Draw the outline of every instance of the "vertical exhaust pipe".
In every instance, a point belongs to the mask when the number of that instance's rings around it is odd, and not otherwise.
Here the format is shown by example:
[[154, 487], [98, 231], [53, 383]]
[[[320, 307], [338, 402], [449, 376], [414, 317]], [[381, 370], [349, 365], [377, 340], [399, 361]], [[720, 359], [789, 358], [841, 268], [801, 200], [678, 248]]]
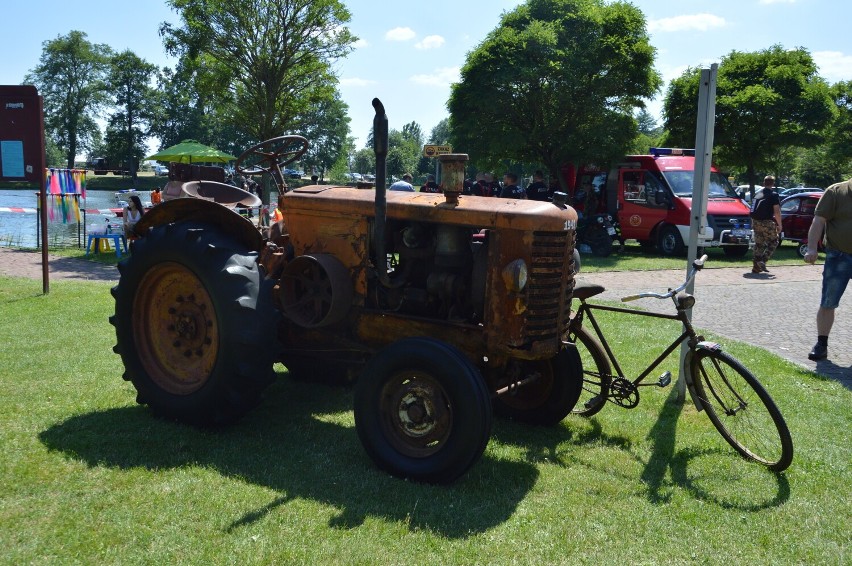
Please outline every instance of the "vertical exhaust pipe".
[[374, 98], [372, 104], [375, 110], [373, 126], [374, 151], [376, 159], [375, 203], [374, 246], [376, 255], [375, 262], [380, 282], [386, 287], [393, 287], [394, 285], [390, 280], [387, 268], [387, 256], [385, 239], [387, 202], [386, 197], [386, 162], [388, 151], [388, 121], [383, 104], [378, 98]]

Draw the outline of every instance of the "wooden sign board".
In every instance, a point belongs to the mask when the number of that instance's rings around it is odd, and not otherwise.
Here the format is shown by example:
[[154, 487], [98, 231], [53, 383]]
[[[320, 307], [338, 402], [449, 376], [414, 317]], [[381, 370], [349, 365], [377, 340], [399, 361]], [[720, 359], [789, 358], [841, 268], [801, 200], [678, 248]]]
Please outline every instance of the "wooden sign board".
[[44, 146], [42, 101], [35, 87], [31, 85], [0, 85], [0, 181], [24, 181], [34, 183], [40, 183], [44, 176]]

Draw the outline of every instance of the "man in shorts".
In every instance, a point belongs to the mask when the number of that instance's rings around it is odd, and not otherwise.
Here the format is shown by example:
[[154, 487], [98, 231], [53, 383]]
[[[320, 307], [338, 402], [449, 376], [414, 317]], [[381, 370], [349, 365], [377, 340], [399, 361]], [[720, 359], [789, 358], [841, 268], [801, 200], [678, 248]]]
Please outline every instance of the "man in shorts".
[[813, 264], [817, 257], [818, 242], [825, 236], [825, 259], [823, 274], [821, 302], [816, 317], [818, 340], [807, 358], [817, 361], [827, 358], [828, 337], [834, 321], [836, 309], [852, 276], [852, 179], [828, 187], [817, 204], [813, 221], [808, 233], [808, 248], [804, 258], [805, 263]]

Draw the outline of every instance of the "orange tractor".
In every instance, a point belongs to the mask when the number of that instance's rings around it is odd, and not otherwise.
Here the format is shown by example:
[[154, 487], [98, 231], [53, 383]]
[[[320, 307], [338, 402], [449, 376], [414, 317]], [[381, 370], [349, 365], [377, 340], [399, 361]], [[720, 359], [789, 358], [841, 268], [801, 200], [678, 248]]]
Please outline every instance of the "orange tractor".
[[[357, 432], [367, 453], [379, 467], [395, 475], [419, 481], [447, 483], [462, 475], [479, 459], [489, 439], [493, 411], [521, 421], [543, 425], [558, 423], [572, 410], [581, 392], [582, 372], [580, 357], [566, 338], [574, 280], [574, 244], [577, 215], [571, 207], [546, 202], [461, 195], [466, 155], [442, 155], [442, 193], [386, 192], [387, 117], [377, 98], [374, 124], [377, 171], [375, 189], [322, 185], [299, 187], [284, 194], [285, 231], [270, 241], [253, 223], [231, 210], [235, 202], [252, 202], [251, 194], [214, 181], [184, 181], [171, 199], [151, 210], [135, 227], [142, 237], [133, 242], [132, 254], [119, 265], [120, 281], [112, 291], [115, 301], [116, 350], [125, 365], [124, 377], [136, 386], [137, 400], [162, 415], [197, 424], [225, 423], [239, 418], [260, 401], [262, 391], [274, 378], [273, 363], [282, 362], [291, 374], [306, 380], [354, 381], [354, 414]], [[236, 170], [280, 179], [283, 166], [297, 159], [308, 146], [303, 137], [285, 136], [256, 145], [240, 157]]]

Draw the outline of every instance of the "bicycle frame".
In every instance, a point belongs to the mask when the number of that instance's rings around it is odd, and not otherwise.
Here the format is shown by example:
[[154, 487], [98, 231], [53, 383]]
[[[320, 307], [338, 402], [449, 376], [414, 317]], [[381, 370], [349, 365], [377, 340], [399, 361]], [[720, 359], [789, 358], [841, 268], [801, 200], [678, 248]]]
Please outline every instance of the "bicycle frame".
[[[656, 368], [682, 344], [687, 344], [688, 351], [683, 362], [682, 374], [697, 411], [706, 413], [716, 429], [731, 446], [745, 458], [762, 464], [774, 471], [783, 471], [790, 465], [793, 455], [792, 437], [779, 409], [767, 392], [750, 370], [714, 342], [707, 341], [695, 331], [688, 314], [695, 301], [694, 297], [684, 291], [704, 264], [707, 255], [693, 262], [693, 267], [682, 285], [663, 294], [646, 292], [623, 297], [624, 302], [642, 298], [672, 299], [676, 313], [672, 314], [586, 302], [604, 291], [603, 286], [581, 282], [575, 286], [574, 296], [580, 303], [569, 324], [568, 340], [573, 340], [582, 358], [584, 368], [582, 397], [587, 396], [572, 412], [583, 417], [596, 415], [607, 401], [627, 409], [637, 407], [640, 401], [639, 386], [668, 386], [671, 382], [671, 372], [664, 372], [656, 383], [642, 383]], [[683, 331], [633, 380], [627, 378], [595, 315], [595, 310], [681, 322]], [[591, 329], [583, 327], [585, 319], [589, 320]]]
[[588, 318], [615, 372], [614, 377], [626, 379], [615, 354], [612, 350], [592, 311], [597, 310], [679, 321], [683, 324], [684, 330], [656, 359], [652, 361], [640, 375], [631, 381], [634, 386], [647, 385], [658, 385], [641, 383], [653, 370], [679, 346], [685, 341], [689, 341], [690, 350], [697, 344], [698, 338], [688, 318], [684, 309], [677, 308], [677, 314], [669, 314], [643, 311], [635, 308], [619, 307], [588, 303], [581, 298], [581, 303], [570, 325], [577, 325], [582, 326], [584, 318]]

